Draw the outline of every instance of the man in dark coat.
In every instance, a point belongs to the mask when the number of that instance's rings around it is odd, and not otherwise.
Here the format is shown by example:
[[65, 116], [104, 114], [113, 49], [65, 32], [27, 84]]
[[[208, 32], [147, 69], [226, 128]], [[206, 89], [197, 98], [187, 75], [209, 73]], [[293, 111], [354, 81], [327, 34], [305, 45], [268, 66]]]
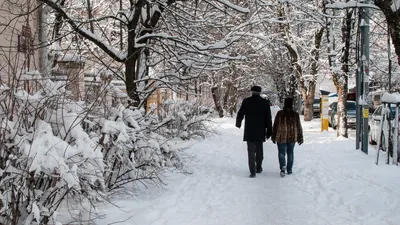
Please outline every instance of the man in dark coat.
[[269, 100], [264, 99], [260, 95], [261, 91], [261, 87], [257, 86], [253, 86], [251, 89], [253, 95], [243, 100], [241, 107], [237, 115], [236, 122], [236, 127], [240, 128], [242, 120], [245, 116], [244, 140], [242, 140], [247, 142], [248, 150], [248, 161], [250, 173], [250, 177], [255, 177], [255, 173], [262, 173], [263, 149], [263, 142], [271, 136], [272, 130], [272, 125], [270, 104]]

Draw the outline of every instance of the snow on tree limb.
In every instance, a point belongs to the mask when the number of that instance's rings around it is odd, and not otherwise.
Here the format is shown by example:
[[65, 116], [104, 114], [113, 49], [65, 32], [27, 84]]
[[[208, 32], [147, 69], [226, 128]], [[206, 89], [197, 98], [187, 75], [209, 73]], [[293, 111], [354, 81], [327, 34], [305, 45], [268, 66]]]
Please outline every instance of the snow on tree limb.
[[358, 2], [353, 0], [354, 1], [345, 2], [347, 3], [336, 2], [332, 4], [327, 4], [327, 8], [337, 9], [341, 9], [361, 7], [366, 7], [374, 9], [380, 10], [380, 8], [373, 4], [367, 4]]
[[221, 3], [226, 6], [237, 11], [244, 13], [248, 13], [251, 11], [247, 8], [244, 8], [236, 5], [227, 0], [216, 0], [216, 1]]
[[57, 3], [51, 0], [39, 0], [42, 2], [48, 5], [49, 6], [63, 17], [65, 21], [67, 21], [70, 26], [79, 34], [91, 41], [100, 48], [113, 59], [119, 62], [123, 62], [126, 60], [127, 56], [125, 53], [121, 52], [101, 41], [95, 34], [90, 31], [86, 30], [79, 25], [75, 23], [75, 21], [71, 18], [68, 15]]

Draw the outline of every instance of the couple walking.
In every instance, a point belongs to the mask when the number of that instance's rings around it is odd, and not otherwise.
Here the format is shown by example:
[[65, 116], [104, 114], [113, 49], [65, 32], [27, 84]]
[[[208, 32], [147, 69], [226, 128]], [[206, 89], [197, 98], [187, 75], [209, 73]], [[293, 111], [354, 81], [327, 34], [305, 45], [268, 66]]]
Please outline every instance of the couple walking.
[[[251, 87], [252, 96], [243, 100], [241, 107], [237, 115], [236, 122], [236, 127], [240, 128], [243, 119], [245, 118], [244, 138], [243, 140], [247, 142], [248, 152], [248, 162], [250, 173], [250, 177], [254, 178], [257, 173], [262, 173], [263, 149], [263, 142], [272, 136], [272, 142], [277, 144], [278, 150], [278, 156], [280, 168], [280, 173], [281, 177], [285, 176], [285, 173], [291, 174], [292, 172], [294, 157], [294, 148], [296, 141], [300, 146], [303, 142], [302, 128], [298, 112], [293, 111], [293, 98], [285, 98], [283, 109], [278, 112], [272, 128], [271, 112], [269, 100], [265, 99], [260, 96], [262, 87], [256, 86]], [[287, 165], [286, 162], [286, 153], [287, 155]]]

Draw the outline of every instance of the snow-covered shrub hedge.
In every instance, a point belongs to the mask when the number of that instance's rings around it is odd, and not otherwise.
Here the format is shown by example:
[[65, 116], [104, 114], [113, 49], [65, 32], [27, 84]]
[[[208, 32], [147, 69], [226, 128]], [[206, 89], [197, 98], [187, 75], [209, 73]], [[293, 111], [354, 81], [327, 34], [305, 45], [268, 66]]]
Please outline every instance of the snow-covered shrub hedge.
[[0, 224], [46, 224], [51, 221], [56, 221], [56, 212], [63, 200], [68, 196], [85, 195], [89, 197], [100, 197], [91, 195], [94, 188], [99, 189], [95, 193], [100, 193], [105, 188], [103, 175], [104, 167], [102, 147], [94, 141], [90, 137], [79, 124], [87, 114], [84, 107], [80, 104], [68, 100], [68, 94], [63, 87], [64, 83], [56, 83], [46, 80], [41, 82], [42, 88], [33, 96], [22, 90], [16, 90], [1, 86], [0, 114]]
[[[0, 224], [57, 224], [57, 211], [65, 199], [76, 200], [86, 199], [90, 201], [103, 199], [110, 190], [119, 188], [128, 183], [146, 180], [159, 183], [159, 172], [166, 167], [182, 167], [182, 162], [177, 151], [171, 147], [169, 140], [177, 135], [187, 138], [193, 135], [204, 135], [207, 128], [199, 122], [207, 117], [198, 111], [191, 111], [190, 105], [184, 105], [187, 103], [172, 104], [174, 110], [165, 111], [168, 118], [162, 121], [139, 110], [127, 109], [120, 103], [111, 106], [104, 102], [107, 97], [99, 96], [99, 101], [90, 104], [71, 101], [63, 83], [54, 83], [49, 80], [40, 81], [41, 89], [32, 95], [22, 90], [15, 90], [4, 86], [0, 86], [0, 217]], [[182, 135], [182, 131], [188, 134]]]
[[100, 145], [103, 146], [104, 160], [106, 163], [105, 178], [105, 182], [108, 189], [113, 189], [118, 188], [127, 183], [145, 179], [150, 180], [158, 179], [160, 169], [165, 166], [173, 166], [178, 168], [182, 166], [177, 153], [171, 147], [167, 138], [160, 135], [154, 132], [156, 126], [151, 123], [152, 117], [145, 117], [145, 113], [138, 110], [126, 109], [120, 102], [112, 111], [108, 119], [103, 119], [99, 121], [92, 121], [91, 124], [95, 124], [100, 128], [94, 136], [98, 137]]
[[206, 122], [209, 121], [212, 116], [212, 109], [202, 105], [200, 101], [195, 99], [190, 101], [176, 100], [168, 100], [164, 102], [160, 111], [160, 118], [162, 122], [160, 124], [160, 128], [158, 132], [168, 137], [179, 137], [183, 139], [189, 139], [193, 137], [201, 137], [203, 138], [211, 132], [212, 132]]

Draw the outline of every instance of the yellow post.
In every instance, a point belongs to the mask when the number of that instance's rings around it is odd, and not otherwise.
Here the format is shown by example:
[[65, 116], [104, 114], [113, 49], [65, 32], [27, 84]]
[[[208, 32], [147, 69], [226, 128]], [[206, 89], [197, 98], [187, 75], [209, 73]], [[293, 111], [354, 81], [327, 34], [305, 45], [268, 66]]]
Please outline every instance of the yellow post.
[[367, 118], [368, 120], [369, 114], [369, 110], [367, 109], [363, 109], [363, 118]]
[[328, 131], [329, 124], [328, 119], [328, 111], [329, 103], [328, 96], [326, 95], [321, 95], [321, 101], [320, 99], [321, 109], [321, 132], [325, 131], [324, 130]]

